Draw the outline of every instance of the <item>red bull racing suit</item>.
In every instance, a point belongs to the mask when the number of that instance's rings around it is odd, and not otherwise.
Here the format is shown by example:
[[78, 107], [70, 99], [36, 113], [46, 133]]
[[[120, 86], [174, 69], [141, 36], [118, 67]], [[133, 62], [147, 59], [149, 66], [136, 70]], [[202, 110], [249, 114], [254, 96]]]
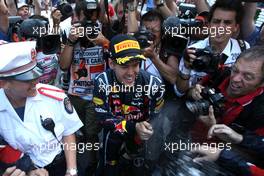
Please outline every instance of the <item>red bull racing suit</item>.
[[[99, 169], [104, 171], [103, 175], [114, 175], [116, 176], [120, 174], [119, 170], [120, 166], [118, 162], [124, 153], [131, 159], [136, 167], [142, 168], [142, 162], [137, 158], [142, 158], [144, 161], [144, 155], [142, 151], [144, 150], [144, 143], [141, 141], [136, 132], [135, 126], [137, 122], [148, 121], [156, 117], [158, 114], [164, 102], [163, 97], [165, 89], [160, 79], [142, 70], [138, 74], [133, 87], [127, 87], [117, 81], [116, 77], [113, 70], [109, 70], [102, 73], [95, 78], [95, 84], [93, 101], [95, 105], [96, 116], [103, 128], [103, 148], [101, 154], [100, 166], [103, 165], [103, 169]], [[144, 169], [142, 170], [136, 173], [144, 176]]]

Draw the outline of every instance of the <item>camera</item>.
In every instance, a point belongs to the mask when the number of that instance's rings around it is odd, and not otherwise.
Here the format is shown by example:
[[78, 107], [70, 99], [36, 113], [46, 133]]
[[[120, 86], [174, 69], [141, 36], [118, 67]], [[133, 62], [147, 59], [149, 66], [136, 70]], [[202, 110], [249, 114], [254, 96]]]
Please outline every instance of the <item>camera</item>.
[[38, 19], [25, 19], [20, 25], [18, 33], [19, 36], [21, 41], [24, 39], [22, 38], [26, 39], [31, 38], [36, 39], [37, 43], [37, 49], [42, 50], [44, 54], [55, 54], [60, 48], [60, 35], [52, 34], [48, 34], [48, 25], [45, 21]]
[[190, 112], [191, 111], [193, 114], [200, 115], [207, 115], [209, 114], [208, 110], [210, 105], [212, 105], [216, 114], [222, 113], [225, 107], [225, 98], [221, 92], [217, 93], [214, 88], [205, 87], [202, 91], [201, 95], [203, 99], [196, 101], [186, 101], [186, 106]]
[[29, 5], [29, 6], [33, 6], [33, 0], [26, 0], [25, 3]]
[[57, 5], [57, 9], [60, 10], [61, 14], [62, 14], [61, 21], [63, 21], [69, 17], [71, 17], [73, 13], [73, 9], [71, 5], [65, 0], [61, 0]]
[[180, 3], [179, 6], [179, 10], [181, 13], [181, 17], [182, 17], [187, 14], [188, 14], [188, 16], [192, 15], [190, 16], [195, 17], [197, 13], [197, 10], [195, 5], [193, 4], [184, 3]]
[[186, 19], [182, 18], [181, 20], [180, 18], [180, 24], [185, 27], [202, 27], [204, 23], [203, 21], [196, 19], [192, 18]]
[[185, 36], [180, 34], [178, 30], [180, 28], [181, 22], [180, 24], [180, 19], [174, 16], [170, 16], [172, 17], [169, 17], [164, 21], [162, 26], [163, 28], [164, 33], [162, 39], [162, 45], [164, 49], [164, 50], [168, 55], [174, 54], [172, 55], [181, 55], [186, 47], [188, 42], [188, 40]]
[[140, 26], [138, 31], [134, 34], [134, 36], [137, 40], [139, 43], [141, 49], [143, 49], [149, 47], [151, 45], [151, 41], [154, 41], [155, 40], [155, 36], [143, 26]]
[[85, 20], [87, 21], [83, 21], [81, 26], [84, 27], [84, 36], [89, 37], [87, 38], [93, 39], [97, 38], [97, 37], [99, 34], [100, 29], [99, 24], [90, 20]]
[[221, 59], [220, 55], [212, 52], [211, 48], [207, 47], [203, 49], [195, 49], [195, 56], [197, 57], [193, 62], [191, 66], [192, 69], [198, 72], [215, 73], [219, 68], [220, 62], [221, 64]]

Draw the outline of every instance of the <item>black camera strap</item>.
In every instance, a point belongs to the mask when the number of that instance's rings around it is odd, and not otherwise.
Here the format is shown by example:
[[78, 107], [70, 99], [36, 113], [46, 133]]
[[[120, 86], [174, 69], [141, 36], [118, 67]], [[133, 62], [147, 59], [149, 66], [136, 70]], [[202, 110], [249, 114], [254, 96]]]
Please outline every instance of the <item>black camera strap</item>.
[[144, 5], [146, 2], [146, 0], [142, 0], [141, 6], [140, 15], [141, 15]]

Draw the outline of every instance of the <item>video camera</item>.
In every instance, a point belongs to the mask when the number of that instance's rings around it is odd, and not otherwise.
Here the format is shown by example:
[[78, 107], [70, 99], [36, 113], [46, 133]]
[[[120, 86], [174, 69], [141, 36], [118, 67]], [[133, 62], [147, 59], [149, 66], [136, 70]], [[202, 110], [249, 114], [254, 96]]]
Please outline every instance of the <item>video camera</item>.
[[155, 36], [143, 26], [140, 26], [138, 31], [134, 34], [134, 36], [137, 40], [139, 43], [141, 49], [144, 49], [150, 46], [152, 41], [156, 40], [155, 39]]
[[193, 113], [197, 115], [207, 115], [209, 114], [208, 110], [210, 105], [212, 105], [216, 114], [223, 112], [225, 105], [225, 100], [226, 100], [222, 93], [216, 93], [216, 92], [214, 88], [206, 87], [202, 89], [201, 97], [202, 95], [203, 99], [196, 101], [186, 101], [186, 107]]

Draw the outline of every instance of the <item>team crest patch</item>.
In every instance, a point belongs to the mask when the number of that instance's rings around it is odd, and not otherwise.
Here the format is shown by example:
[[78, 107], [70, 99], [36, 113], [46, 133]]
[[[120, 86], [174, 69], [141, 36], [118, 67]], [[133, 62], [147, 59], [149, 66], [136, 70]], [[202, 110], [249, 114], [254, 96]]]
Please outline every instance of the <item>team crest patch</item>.
[[67, 96], [64, 100], [64, 107], [66, 111], [68, 114], [72, 114], [73, 112], [73, 107], [68, 97]]

